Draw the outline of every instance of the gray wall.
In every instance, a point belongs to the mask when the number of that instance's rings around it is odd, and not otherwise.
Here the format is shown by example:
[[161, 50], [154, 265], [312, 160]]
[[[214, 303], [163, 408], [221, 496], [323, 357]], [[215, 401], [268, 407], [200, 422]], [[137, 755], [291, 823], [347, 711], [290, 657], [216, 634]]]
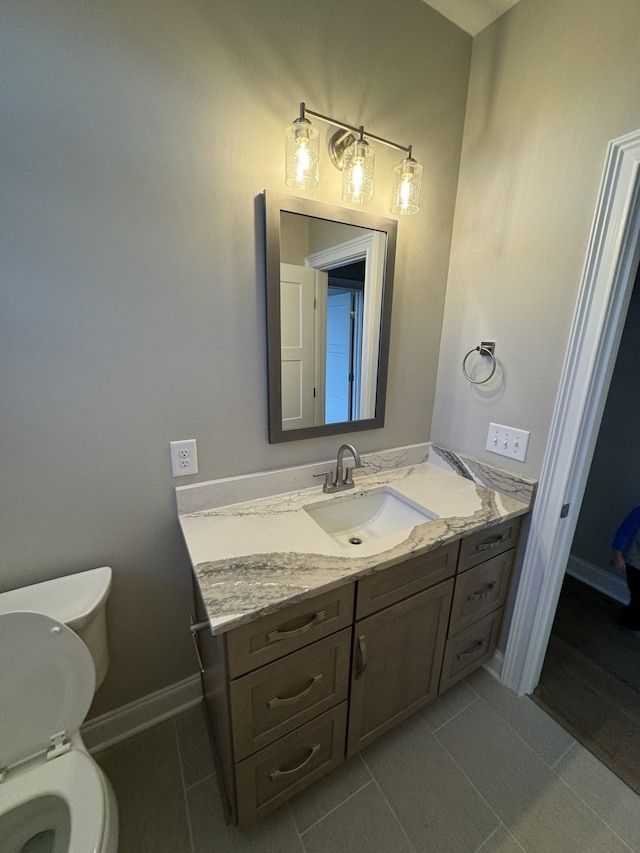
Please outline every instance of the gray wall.
[[631, 509], [640, 504], [640, 397], [638, 390], [640, 371], [640, 287], [637, 276], [627, 316], [610, 388], [571, 550], [573, 555], [601, 569], [610, 571], [617, 577], [622, 577], [610, 568], [608, 562], [611, 552], [611, 542], [619, 524]]
[[[640, 128], [640, 3], [636, 0], [523, 0], [475, 38], [440, 359], [431, 439], [445, 445], [536, 478], [540, 472], [609, 140]], [[524, 465], [484, 451], [489, 421], [531, 430], [528, 458]], [[501, 369], [487, 386], [472, 386], [464, 379], [460, 366], [464, 354], [483, 340], [494, 340]]]
[[[386, 427], [352, 437], [363, 452], [429, 439], [472, 39], [419, 0], [352, 0], [348, 26], [340, 0], [305, 3], [292, 0], [153, 0], [23, 0], [4, 3], [0, 36], [0, 102], [2, 109], [0, 372], [2, 483], [0, 513], [0, 582], [5, 589], [107, 563], [114, 567], [115, 581], [110, 607], [112, 667], [92, 711], [99, 714], [192, 674], [196, 670], [186, 626], [190, 600], [190, 569], [175, 517], [174, 486], [190, 481], [171, 479], [168, 449], [170, 439], [197, 438], [201, 480], [331, 458], [338, 441], [329, 439], [269, 446], [267, 436], [262, 232], [256, 197], [266, 187], [283, 192], [283, 132], [304, 99], [309, 106], [408, 144], [425, 167], [423, 211], [400, 223]], [[368, 209], [388, 216], [389, 177], [398, 153], [380, 147], [376, 156], [382, 188]], [[324, 202], [339, 198], [340, 174], [323, 160], [325, 184], [310, 196]]]

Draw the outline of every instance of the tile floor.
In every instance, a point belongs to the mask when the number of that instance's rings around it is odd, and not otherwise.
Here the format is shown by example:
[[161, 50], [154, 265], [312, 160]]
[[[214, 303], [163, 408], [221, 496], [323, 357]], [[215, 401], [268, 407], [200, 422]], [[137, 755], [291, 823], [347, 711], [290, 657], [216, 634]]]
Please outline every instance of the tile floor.
[[518, 699], [481, 670], [251, 829], [240, 830], [225, 825], [201, 706], [193, 708], [95, 755], [114, 785], [120, 812], [120, 853], [376, 853], [581, 853], [626, 853], [640, 850], [640, 799], [527, 697]]

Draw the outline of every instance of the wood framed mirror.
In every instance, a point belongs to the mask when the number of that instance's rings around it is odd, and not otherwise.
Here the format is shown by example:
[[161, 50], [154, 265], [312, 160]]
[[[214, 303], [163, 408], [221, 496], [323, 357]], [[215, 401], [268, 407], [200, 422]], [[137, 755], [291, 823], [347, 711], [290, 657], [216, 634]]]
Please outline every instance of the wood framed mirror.
[[383, 427], [384, 423], [391, 313], [398, 222], [392, 219], [265, 190], [269, 442], [275, 443]]

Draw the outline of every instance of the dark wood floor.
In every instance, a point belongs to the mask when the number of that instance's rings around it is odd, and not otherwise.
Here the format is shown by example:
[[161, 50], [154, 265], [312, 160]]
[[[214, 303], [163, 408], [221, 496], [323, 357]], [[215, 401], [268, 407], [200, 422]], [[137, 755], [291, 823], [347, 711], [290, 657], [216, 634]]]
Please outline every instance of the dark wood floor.
[[580, 742], [639, 794], [640, 792], [640, 634], [628, 631], [619, 622], [621, 606], [567, 575], [564, 583], [540, 682], [532, 698], [568, 730]]

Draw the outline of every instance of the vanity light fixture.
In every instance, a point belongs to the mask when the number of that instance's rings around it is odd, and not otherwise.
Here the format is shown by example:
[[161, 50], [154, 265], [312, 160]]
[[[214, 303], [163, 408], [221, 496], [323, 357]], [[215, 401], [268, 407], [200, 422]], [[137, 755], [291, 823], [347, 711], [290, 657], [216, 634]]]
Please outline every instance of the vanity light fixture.
[[349, 202], [361, 204], [370, 201], [373, 196], [374, 185], [373, 181], [375, 154], [368, 142], [364, 138], [362, 126], [359, 130], [359, 137], [352, 142], [344, 151], [342, 167], [343, 174], [342, 193], [342, 200]]
[[318, 185], [319, 135], [307, 117], [309, 115], [339, 128], [328, 141], [330, 159], [336, 167], [343, 171], [342, 201], [360, 204], [370, 201], [373, 196], [373, 178], [375, 153], [368, 140], [373, 140], [406, 153], [406, 157], [393, 169], [394, 180], [390, 212], [396, 215], [410, 215], [418, 212], [419, 208], [423, 168], [412, 156], [412, 147], [402, 145], [371, 133], [365, 133], [364, 127], [350, 125], [331, 117], [306, 108], [305, 103], [300, 103], [300, 114], [286, 130], [285, 169], [285, 182], [290, 188], [302, 190], [312, 189]]
[[318, 184], [319, 142], [319, 134], [317, 130], [305, 116], [303, 107], [301, 113], [286, 130], [285, 135], [286, 146], [285, 153], [286, 184], [290, 187], [303, 190], [315, 188]]

